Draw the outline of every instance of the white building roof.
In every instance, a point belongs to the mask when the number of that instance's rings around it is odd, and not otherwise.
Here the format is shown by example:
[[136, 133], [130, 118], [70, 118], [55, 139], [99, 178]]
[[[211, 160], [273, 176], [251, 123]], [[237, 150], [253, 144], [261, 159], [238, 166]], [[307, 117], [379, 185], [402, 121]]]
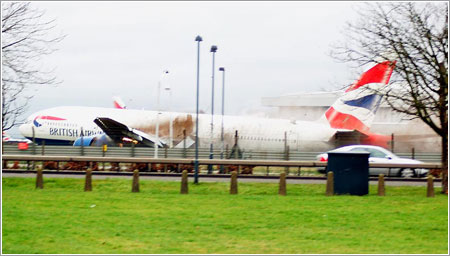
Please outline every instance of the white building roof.
[[[261, 98], [261, 105], [268, 107], [329, 107], [345, 92], [341, 90], [342, 91], [320, 92], [301, 92], [297, 93], [273, 97], [265, 97]], [[383, 100], [381, 107], [389, 107]]]
[[264, 97], [260, 100], [263, 106], [277, 107], [284, 106], [319, 106], [324, 107], [331, 106], [338, 97], [342, 95], [343, 91], [334, 91], [332, 92], [301, 92], [293, 94], [273, 97]]

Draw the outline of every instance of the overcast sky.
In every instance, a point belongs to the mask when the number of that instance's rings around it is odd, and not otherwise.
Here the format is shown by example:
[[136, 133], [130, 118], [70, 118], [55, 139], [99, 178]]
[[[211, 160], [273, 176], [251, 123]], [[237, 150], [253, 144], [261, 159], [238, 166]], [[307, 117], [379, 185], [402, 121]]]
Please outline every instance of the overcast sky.
[[[355, 20], [354, 3], [347, 2], [182, 2], [34, 2], [33, 5], [46, 11], [47, 18], [56, 20], [55, 32], [66, 34], [66, 38], [58, 45], [58, 51], [45, 58], [45, 67], [55, 67], [55, 73], [62, 83], [57, 86], [40, 87], [35, 92], [26, 115], [46, 108], [65, 105], [112, 107], [112, 95], [120, 96], [129, 108], [156, 110], [156, 89], [163, 70], [168, 69], [170, 73], [165, 83], [169, 83], [173, 91], [171, 110], [195, 113], [197, 46], [194, 38], [199, 34], [203, 39], [200, 45], [200, 108], [210, 114], [211, 106], [212, 60], [211, 45], [217, 45], [215, 81], [215, 112], [220, 114], [222, 79], [222, 73], [217, 70], [223, 66], [226, 70], [226, 114], [245, 114], [250, 110], [261, 109], [261, 97], [336, 89], [355, 80], [353, 72], [347, 65], [334, 61], [328, 54], [333, 44], [344, 39], [341, 35], [345, 22]], [[161, 96], [161, 110], [168, 109], [169, 95], [163, 92]]]

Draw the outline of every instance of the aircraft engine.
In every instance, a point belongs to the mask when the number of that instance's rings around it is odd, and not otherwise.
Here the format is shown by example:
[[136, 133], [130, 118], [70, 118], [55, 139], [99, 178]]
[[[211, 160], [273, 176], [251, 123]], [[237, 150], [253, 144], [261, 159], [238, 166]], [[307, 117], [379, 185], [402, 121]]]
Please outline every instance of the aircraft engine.
[[100, 134], [102, 135], [88, 136], [80, 137], [75, 140], [73, 144], [73, 146], [99, 146], [106, 145], [111, 146], [115, 144], [113, 140], [108, 136], [105, 134]]

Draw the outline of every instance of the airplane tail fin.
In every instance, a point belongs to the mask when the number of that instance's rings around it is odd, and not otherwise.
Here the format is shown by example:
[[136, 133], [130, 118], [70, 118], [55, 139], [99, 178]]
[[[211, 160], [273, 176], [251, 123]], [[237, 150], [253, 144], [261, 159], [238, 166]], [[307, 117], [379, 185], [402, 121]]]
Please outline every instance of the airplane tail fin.
[[5, 131], [2, 131], [2, 141], [7, 141], [11, 138], [10, 137]]
[[382, 98], [382, 95], [376, 93], [376, 91], [388, 84], [390, 78], [396, 63], [395, 61], [386, 61], [376, 65], [361, 75], [358, 81], [351, 85], [345, 92], [325, 113], [326, 119], [331, 127], [337, 129], [356, 130], [363, 133], [368, 133]]
[[125, 104], [120, 97], [116, 96], [114, 96], [113, 99], [114, 107], [118, 109], [126, 109], [126, 105]]

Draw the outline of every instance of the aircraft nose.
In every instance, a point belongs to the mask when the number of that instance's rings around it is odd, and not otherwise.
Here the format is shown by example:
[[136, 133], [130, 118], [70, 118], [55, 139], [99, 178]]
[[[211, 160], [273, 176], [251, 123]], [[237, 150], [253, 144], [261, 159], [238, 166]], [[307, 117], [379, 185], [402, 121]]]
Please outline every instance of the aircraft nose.
[[33, 133], [32, 130], [32, 125], [28, 123], [24, 123], [26, 124], [23, 124], [19, 126], [19, 130], [22, 135], [22, 136], [26, 137], [30, 137], [34, 136], [31, 134]]

